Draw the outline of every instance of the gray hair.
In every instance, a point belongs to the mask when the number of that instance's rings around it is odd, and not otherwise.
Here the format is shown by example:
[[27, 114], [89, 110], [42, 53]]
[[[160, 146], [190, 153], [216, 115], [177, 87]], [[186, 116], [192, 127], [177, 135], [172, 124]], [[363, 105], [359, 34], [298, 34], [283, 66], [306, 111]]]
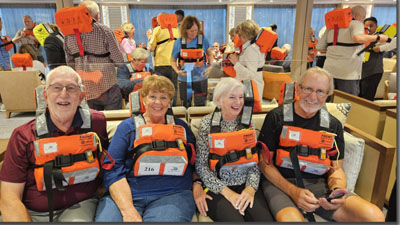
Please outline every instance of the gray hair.
[[228, 78], [222, 78], [221, 80], [216, 86], [214, 90], [213, 97], [213, 102], [217, 107], [221, 108], [222, 103], [220, 101], [223, 96], [228, 94], [235, 89], [242, 87], [244, 91], [244, 87], [243, 83], [236, 79], [231, 77], [226, 77]]
[[61, 74], [65, 75], [68, 74], [72, 74], [76, 76], [78, 80], [78, 85], [81, 89], [82, 87], [82, 80], [79, 74], [72, 68], [68, 66], [62, 65], [63, 66], [59, 66], [52, 70], [47, 74], [46, 81], [46, 88], [48, 88], [49, 87], [51, 78], [53, 74]]
[[99, 8], [98, 4], [94, 1], [90, 0], [84, 0], [80, 2], [79, 5], [83, 5], [86, 6], [91, 16], [91, 17], [95, 17], [99, 12]]
[[149, 51], [146, 50], [142, 48], [137, 48], [133, 51], [132, 51], [131, 55], [132, 59], [138, 60], [141, 59], [148, 59], [149, 55]]
[[301, 84], [305, 81], [306, 75], [311, 74], [315, 74], [322, 75], [327, 77], [329, 82], [328, 87], [328, 95], [331, 95], [333, 92], [334, 88], [334, 84], [332, 75], [327, 71], [319, 67], [314, 67], [307, 69], [305, 73], [301, 76], [299, 78], [297, 81], [297, 84]]

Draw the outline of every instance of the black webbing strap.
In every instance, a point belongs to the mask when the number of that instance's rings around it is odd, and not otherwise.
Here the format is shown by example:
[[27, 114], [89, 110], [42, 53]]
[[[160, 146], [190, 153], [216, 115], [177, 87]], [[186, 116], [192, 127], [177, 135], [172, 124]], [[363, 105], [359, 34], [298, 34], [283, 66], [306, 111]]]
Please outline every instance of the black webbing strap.
[[53, 163], [52, 162], [48, 162], [44, 164], [44, 182], [46, 190], [46, 192], [48, 200], [49, 221], [49, 222], [53, 222], [53, 214], [54, 208], [53, 199], [52, 180]]
[[[163, 151], [169, 148], [179, 148], [177, 141], [167, 141], [161, 140], [159, 141], [154, 141], [150, 143], [146, 143], [139, 145], [136, 147], [131, 151], [126, 154], [126, 158], [132, 158], [133, 156], [133, 161], [132, 165], [126, 175], [127, 176], [131, 173], [136, 162], [140, 156], [144, 153], [148, 151]], [[181, 150], [186, 150], [186, 148], [185, 148]]]
[[263, 67], [259, 67], [261, 68], [257, 68], [257, 72], [263, 71]]
[[[227, 163], [230, 163], [238, 161], [241, 157], [246, 157], [246, 150], [239, 150], [237, 151], [232, 151], [222, 156], [215, 153], [209, 153], [209, 160], [218, 160], [217, 165], [216, 163], [215, 169], [217, 173], [217, 177], [220, 178], [219, 174], [221, 167]], [[254, 147], [251, 149], [251, 153], [254, 154], [258, 153], [258, 151], [257, 147]]]
[[[45, 164], [41, 164], [37, 165], [35, 164], [30, 167], [32, 168], [34, 168], [45, 167], [43, 166], [50, 162], [53, 163], [54, 167], [57, 168], [65, 167], [73, 165], [76, 162], [84, 161], [87, 160], [87, 154], [85, 153], [81, 153], [77, 154], [59, 155], [57, 155], [55, 159], [47, 162]], [[92, 154], [95, 159], [97, 156], [96, 152], [97, 150], [93, 151], [92, 150]]]
[[13, 45], [14, 53], [17, 53], [16, 48], [16, 46], [14, 42], [11, 41], [0, 45], [0, 48], [11, 44]]
[[[297, 186], [301, 188], [305, 188], [302, 178], [301, 174], [300, 167], [297, 155], [297, 151], [290, 151], [290, 158], [292, 162], [292, 164], [296, 179], [296, 182]], [[309, 222], [316, 222], [314, 217], [313, 214], [314, 213], [306, 212], [306, 216]]]
[[[362, 45], [364, 44], [358, 43], [347, 43], [337, 42], [335, 45], [340, 46], [349, 47], [353, 47], [357, 46]], [[331, 43], [327, 43], [327, 46], [333, 46], [334, 44], [332, 43], [334, 42], [329, 42]]]
[[[110, 54], [110, 52], [109, 52], [102, 54], [96, 54], [84, 51], [84, 55], [91, 55], [97, 57], [108, 57]], [[74, 54], [71, 56], [74, 58], [80, 57], [80, 53], [79, 52]]]
[[314, 155], [319, 156], [321, 155], [321, 149], [319, 148], [312, 148], [308, 146], [302, 145], [297, 145], [299, 146], [291, 147], [282, 147], [283, 150], [290, 152], [294, 151], [295, 152], [299, 155], [304, 156]]
[[162, 44], [170, 40], [177, 40], [174, 38], [175, 39], [167, 38], [169, 39], [165, 39], [161, 41], [157, 42], [157, 46], [158, 45]]

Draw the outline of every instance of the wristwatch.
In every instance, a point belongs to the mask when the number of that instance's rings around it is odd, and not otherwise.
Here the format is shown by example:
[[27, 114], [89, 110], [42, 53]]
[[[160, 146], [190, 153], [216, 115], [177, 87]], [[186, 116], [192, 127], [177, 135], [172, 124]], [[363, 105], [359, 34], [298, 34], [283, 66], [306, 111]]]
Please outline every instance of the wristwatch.
[[376, 42], [378, 42], [380, 39], [380, 37], [378, 33], [377, 36]]
[[194, 180], [193, 179], [192, 183], [196, 183], [194, 182], [201, 184], [199, 185], [203, 185], [203, 183], [200, 178], [198, 178]]

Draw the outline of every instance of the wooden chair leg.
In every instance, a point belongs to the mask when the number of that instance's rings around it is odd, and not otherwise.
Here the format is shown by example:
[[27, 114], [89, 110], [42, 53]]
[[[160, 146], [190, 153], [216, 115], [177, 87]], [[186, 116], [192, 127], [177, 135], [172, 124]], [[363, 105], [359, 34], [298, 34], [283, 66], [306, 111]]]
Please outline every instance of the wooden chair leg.
[[6, 111], [6, 117], [7, 119], [10, 118], [11, 112], [10, 111]]

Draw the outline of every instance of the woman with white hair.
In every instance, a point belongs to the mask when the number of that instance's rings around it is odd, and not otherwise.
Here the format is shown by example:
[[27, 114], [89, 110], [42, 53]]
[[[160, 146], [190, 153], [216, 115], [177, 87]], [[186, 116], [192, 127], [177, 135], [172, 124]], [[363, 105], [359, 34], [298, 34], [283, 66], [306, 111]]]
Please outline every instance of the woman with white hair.
[[[207, 194], [204, 194], [195, 198], [199, 211], [204, 216], [208, 216], [216, 222], [224, 221], [273, 221], [273, 218], [269, 211], [269, 208], [259, 188], [260, 174], [256, 161], [258, 157], [257, 152], [252, 151], [256, 148], [245, 147], [251, 150], [244, 155], [240, 155], [245, 151], [242, 147], [246, 139], [256, 141], [255, 130], [243, 125], [242, 118], [244, 103], [244, 94], [245, 88], [243, 83], [233, 78], [223, 78], [217, 85], [214, 91], [213, 101], [217, 107], [215, 111], [201, 119], [197, 142], [196, 171], [204, 185], [208, 190]], [[232, 155], [238, 156], [232, 162], [241, 162], [236, 164], [229, 163]], [[229, 146], [234, 141], [233, 151]], [[245, 161], [250, 154], [252, 160]], [[219, 163], [224, 159], [226, 163]]]
[[121, 29], [125, 35], [125, 38], [123, 38], [120, 44], [121, 53], [130, 54], [136, 49], [136, 43], [134, 39], [133, 39], [135, 32], [135, 28], [133, 24], [131, 23], [126, 22], [121, 25]]

